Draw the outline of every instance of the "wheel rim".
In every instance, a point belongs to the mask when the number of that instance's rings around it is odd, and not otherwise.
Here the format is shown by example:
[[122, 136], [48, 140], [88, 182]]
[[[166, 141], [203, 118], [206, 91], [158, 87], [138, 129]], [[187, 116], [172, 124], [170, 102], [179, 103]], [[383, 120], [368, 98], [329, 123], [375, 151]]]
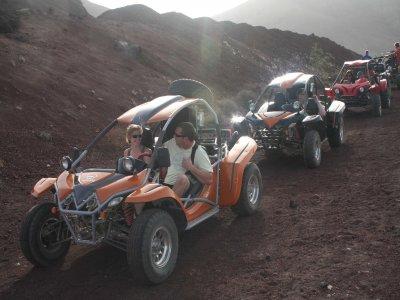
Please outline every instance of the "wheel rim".
[[151, 259], [154, 266], [158, 268], [162, 268], [166, 266], [170, 259], [172, 250], [172, 240], [170, 232], [164, 227], [158, 227], [154, 232], [151, 243]]
[[62, 221], [56, 218], [52, 217], [51, 217], [46, 220], [43, 223], [40, 229], [39, 235], [40, 243], [41, 241], [41, 246], [44, 251], [50, 252], [54, 252], [58, 250], [61, 246], [60, 240], [62, 237]]
[[321, 154], [321, 147], [319, 139], [316, 139], [314, 154], [315, 159], [318, 161], [320, 160]]
[[247, 190], [247, 194], [250, 204], [254, 206], [257, 202], [258, 200], [260, 188], [259, 183], [259, 181], [256, 175], [254, 173], [250, 178], [248, 182]]

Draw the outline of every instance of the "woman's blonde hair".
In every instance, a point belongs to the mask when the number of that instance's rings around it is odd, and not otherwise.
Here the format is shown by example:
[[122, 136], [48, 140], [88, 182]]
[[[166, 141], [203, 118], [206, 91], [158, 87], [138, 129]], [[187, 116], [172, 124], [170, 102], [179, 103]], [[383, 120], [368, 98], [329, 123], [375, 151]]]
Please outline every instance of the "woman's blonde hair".
[[128, 126], [126, 130], [126, 141], [129, 145], [130, 141], [130, 137], [134, 134], [132, 133], [138, 132], [141, 136], [143, 132], [143, 130], [142, 126], [134, 124], [132, 124]]

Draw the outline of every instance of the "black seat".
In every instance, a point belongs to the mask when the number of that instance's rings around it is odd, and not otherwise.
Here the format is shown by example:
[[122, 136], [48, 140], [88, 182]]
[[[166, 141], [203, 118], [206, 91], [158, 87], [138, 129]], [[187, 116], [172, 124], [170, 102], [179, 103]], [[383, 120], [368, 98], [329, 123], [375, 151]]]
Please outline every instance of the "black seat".
[[152, 150], [154, 149], [154, 143], [151, 130], [148, 128], [144, 127], [143, 130], [141, 141], [141, 144], [146, 147]]
[[318, 106], [316, 102], [317, 100], [312, 97], [309, 97], [305, 109], [306, 113], [309, 115], [317, 115], [319, 114], [319, 110]]
[[274, 99], [274, 103], [273, 105], [269, 107], [268, 111], [278, 111], [282, 110], [282, 107], [285, 103], [286, 105], [286, 98], [284, 94], [280, 92], [279, 92], [275, 94]]

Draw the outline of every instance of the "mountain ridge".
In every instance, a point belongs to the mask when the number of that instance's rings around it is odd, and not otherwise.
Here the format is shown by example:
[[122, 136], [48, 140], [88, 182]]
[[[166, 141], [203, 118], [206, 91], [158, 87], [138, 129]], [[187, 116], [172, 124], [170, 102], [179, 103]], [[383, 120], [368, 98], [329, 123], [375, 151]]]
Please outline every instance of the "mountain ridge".
[[393, 46], [393, 42], [400, 38], [397, 31], [400, 26], [400, 6], [396, 0], [383, 0], [378, 3], [371, 0], [364, 1], [358, 0], [328, 0], [324, 1], [312, 0], [299, 0], [294, 2], [290, 0], [251, 0], [214, 17], [217, 21], [229, 20], [239, 23], [246, 23], [272, 28], [276, 28], [306, 34], [313, 34], [326, 37], [354, 51], [361, 53], [366, 49], [377, 55]]

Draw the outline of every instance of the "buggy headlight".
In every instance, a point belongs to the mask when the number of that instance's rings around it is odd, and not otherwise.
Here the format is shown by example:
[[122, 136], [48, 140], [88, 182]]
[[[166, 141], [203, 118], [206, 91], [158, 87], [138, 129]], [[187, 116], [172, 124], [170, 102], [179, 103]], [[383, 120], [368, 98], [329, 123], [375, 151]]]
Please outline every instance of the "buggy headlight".
[[360, 87], [359, 91], [362, 93], [365, 91], [364, 87]]
[[293, 108], [296, 110], [299, 110], [300, 108], [300, 102], [299, 101], [295, 101], [293, 104]]
[[109, 205], [107, 206], [109, 207], [113, 207], [119, 204], [123, 199], [123, 197], [118, 197], [110, 201]]
[[61, 161], [62, 168], [67, 171], [71, 169], [72, 163], [72, 159], [68, 156], [64, 156]]
[[339, 95], [340, 93], [340, 91], [337, 87], [335, 90], [335, 94]]
[[122, 167], [125, 172], [129, 173], [133, 173], [134, 169], [134, 158], [130, 157], [124, 157], [122, 160]]

